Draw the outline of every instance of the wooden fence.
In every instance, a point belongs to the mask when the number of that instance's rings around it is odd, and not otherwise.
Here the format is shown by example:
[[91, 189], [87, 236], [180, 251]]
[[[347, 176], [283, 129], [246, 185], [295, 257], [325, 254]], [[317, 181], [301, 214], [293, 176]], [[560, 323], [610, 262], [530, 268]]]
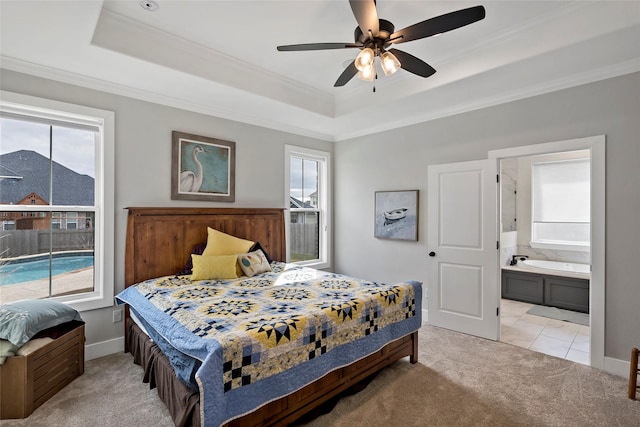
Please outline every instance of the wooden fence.
[[18, 230], [0, 231], [0, 258], [8, 258], [45, 253], [50, 252], [80, 250], [94, 249], [94, 229], [62, 230], [54, 230], [42, 229], [40, 230]]
[[[44, 230], [18, 230], [0, 231], [0, 258], [8, 258], [45, 253], [51, 250], [54, 252], [61, 251], [85, 250], [94, 248], [94, 229], [66, 230]], [[319, 233], [318, 224], [314, 223], [308, 224], [297, 224], [293, 223], [290, 230], [290, 250], [293, 261], [319, 258], [318, 247], [318, 239]]]
[[290, 249], [291, 261], [299, 261], [319, 258], [318, 247], [318, 239], [319, 231], [317, 223], [303, 224], [293, 223], [291, 225], [289, 238], [290, 240]]

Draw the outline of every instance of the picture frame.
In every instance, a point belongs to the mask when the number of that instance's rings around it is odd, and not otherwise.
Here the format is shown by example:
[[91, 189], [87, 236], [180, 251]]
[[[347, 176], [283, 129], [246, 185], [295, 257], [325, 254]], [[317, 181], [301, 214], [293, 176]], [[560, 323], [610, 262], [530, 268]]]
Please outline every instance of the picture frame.
[[418, 211], [419, 190], [399, 190], [397, 191], [375, 191], [375, 208], [374, 237], [383, 239], [418, 241], [418, 224], [419, 220]]
[[224, 202], [235, 202], [235, 142], [191, 134], [177, 131], [172, 131], [172, 165], [171, 200], [190, 200]]

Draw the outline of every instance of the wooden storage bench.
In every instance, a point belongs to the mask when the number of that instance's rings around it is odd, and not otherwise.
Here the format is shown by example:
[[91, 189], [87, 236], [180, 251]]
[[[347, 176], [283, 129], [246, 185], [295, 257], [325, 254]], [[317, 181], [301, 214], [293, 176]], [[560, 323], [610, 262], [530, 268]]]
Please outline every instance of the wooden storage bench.
[[8, 357], [0, 367], [0, 419], [25, 418], [60, 390], [84, 372], [84, 353], [85, 333], [84, 322], [69, 322], [63, 326], [59, 336], [41, 347], [28, 354]]

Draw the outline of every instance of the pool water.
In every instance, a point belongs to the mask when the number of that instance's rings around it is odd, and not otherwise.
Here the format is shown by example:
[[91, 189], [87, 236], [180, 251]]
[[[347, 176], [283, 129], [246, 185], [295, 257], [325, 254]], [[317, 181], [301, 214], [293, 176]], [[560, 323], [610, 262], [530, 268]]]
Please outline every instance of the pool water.
[[[0, 285], [5, 285], [25, 282], [33, 280], [44, 279], [49, 277], [49, 258], [38, 260], [7, 264], [0, 266]], [[52, 276], [72, 271], [86, 268], [94, 266], [94, 256], [70, 256], [68, 257], [57, 257], [52, 259]]]

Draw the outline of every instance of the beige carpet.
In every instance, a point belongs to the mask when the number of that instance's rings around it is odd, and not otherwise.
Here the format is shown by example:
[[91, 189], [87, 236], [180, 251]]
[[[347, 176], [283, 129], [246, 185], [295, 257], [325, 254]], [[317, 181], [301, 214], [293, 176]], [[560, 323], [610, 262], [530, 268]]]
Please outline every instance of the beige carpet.
[[[413, 365], [403, 360], [384, 370], [361, 392], [342, 399], [333, 411], [308, 423], [307, 427], [342, 426], [358, 427], [420, 426], [640, 426], [640, 402], [627, 399], [627, 380], [575, 363], [505, 344], [493, 342], [433, 327], [427, 326], [420, 330], [420, 363]], [[142, 371], [128, 354], [118, 354], [87, 362], [85, 373], [24, 420], [0, 421], [2, 427], [23, 426], [173, 426], [166, 410], [154, 391], [141, 382]]]

